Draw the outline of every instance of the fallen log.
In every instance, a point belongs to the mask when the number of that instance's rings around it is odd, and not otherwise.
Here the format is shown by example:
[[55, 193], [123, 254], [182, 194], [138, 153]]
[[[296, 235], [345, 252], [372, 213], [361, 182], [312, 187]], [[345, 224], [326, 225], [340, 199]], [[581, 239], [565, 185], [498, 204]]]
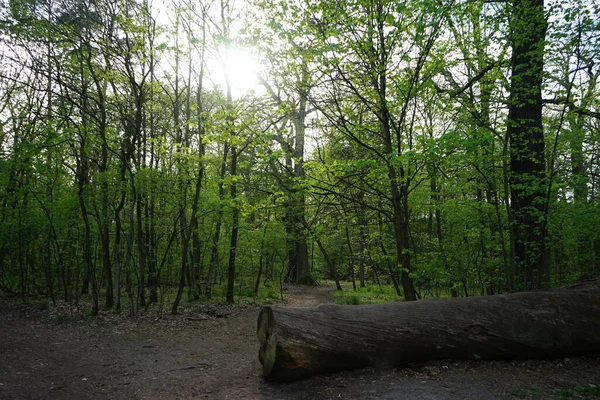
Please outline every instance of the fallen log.
[[263, 307], [258, 318], [257, 334], [260, 342], [259, 359], [263, 367], [263, 374], [266, 379], [288, 381], [301, 379], [320, 373], [359, 368], [367, 366], [398, 366], [435, 359], [503, 359], [550, 358], [588, 354], [600, 351], [600, 288], [590, 288], [521, 293], [504, 295], [448, 299], [432, 299], [413, 302], [399, 302], [376, 305], [322, 305], [312, 308]]

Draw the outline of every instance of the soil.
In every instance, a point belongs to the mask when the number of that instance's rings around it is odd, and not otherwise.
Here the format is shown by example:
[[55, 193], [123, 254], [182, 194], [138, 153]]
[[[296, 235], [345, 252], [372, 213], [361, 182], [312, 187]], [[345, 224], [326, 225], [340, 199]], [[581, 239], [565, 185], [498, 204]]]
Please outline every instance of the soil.
[[[261, 377], [261, 367], [258, 360], [258, 342], [255, 331], [259, 307], [250, 305], [189, 307], [176, 316], [147, 313], [133, 317], [122, 314], [103, 313], [98, 317], [79, 317], [60, 305], [43, 311], [31, 306], [0, 304], [0, 399], [336, 399], [525, 399], [600, 398], [600, 355], [547, 361], [454, 362], [450, 361], [425, 363], [392, 370], [364, 369], [320, 376], [298, 382], [283, 384], [265, 382]], [[331, 301], [329, 295], [333, 288], [328, 286], [289, 286], [283, 306], [307, 307]]]

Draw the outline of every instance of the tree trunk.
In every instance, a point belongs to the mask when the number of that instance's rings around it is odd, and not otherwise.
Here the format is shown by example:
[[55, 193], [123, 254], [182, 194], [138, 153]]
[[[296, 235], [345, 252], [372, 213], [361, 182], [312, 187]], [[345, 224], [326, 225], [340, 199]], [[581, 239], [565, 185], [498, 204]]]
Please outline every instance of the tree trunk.
[[345, 228], [345, 234], [348, 251], [348, 264], [350, 275], [351, 281], [353, 286], [353, 290], [356, 292], [357, 290], [355, 276], [355, 272], [354, 261], [355, 259], [349, 232], [348, 225], [346, 225]]
[[120, 155], [121, 159], [120, 172], [120, 199], [118, 204], [115, 208], [114, 213], [115, 228], [114, 235], [114, 251], [113, 255], [114, 259], [113, 295], [113, 307], [116, 311], [121, 309], [120, 294], [122, 258], [121, 237], [122, 224], [121, 219], [121, 213], [125, 205], [126, 195], [126, 162], [125, 158], [126, 151], [122, 148]]
[[[259, 264], [259, 268], [255, 282], [254, 289], [254, 294], [258, 294], [260, 284], [261, 276], [262, 276], [264, 261], [269, 258], [265, 256], [265, 252], [266, 236], [271, 214], [269, 208], [267, 211], [266, 220], [263, 228], [263, 232], [261, 242], [260, 251]], [[267, 275], [267, 273], [264, 274]]]
[[[387, 167], [390, 186], [391, 199], [393, 211], [394, 234], [397, 256], [396, 269], [400, 270], [400, 278], [404, 293], [405, 300], [410, 301], [416, 300], [416, 294], [413, 281], [409, 274], [414, 271], [411, 262], [408, 247], [409, 240], [408, 227], [409, 220], [408, 215], [408, 186], [404, 177], [405, 173], [401, 165], [399, 173], [392, 163], [388, 163]], [[385, 74], [379, 75], [379, 85], [378, 89], [381, 100], [379, 107], [380, 131], [383, 139], [385, 150], [385, 154], [394, 154], [391, 132], [389, 111], [382, 100], [386, 98], [387, 88], [387, 79]], [[390, 271], [393, 280], [394, 271]], [[397, 290], [397, 283], [394, 281]], [[399, 150], [397, 154], [402, 154]]]
[[[177, 293], [171, 309], [171, 315], [177, 315], [180, 302], [182, 297], [188, 271], [188, 254], [189, 242], [187, 239], [187, 226], [185, 218], [185, 212], [186, 206], [184, 201], [179, 213], [179, 219], [181, 239], [181, 259], [180, 276]], [[185, 191], [184, 189], [184, 197], [186, 197]]]
[[[308, 247], [306, 235], [303, 231], [303, 227], [306, 217], [306, 208], [305, 189], [300, 187], [293, 190], [291, 194], [295, 228], [294, 244], [295, 254], [296, 282], [302, 284], [315, 284], [315, 281], [311, 274], [309, 259]], [[294, 179], [301, 184], [305, 181], [304, 158], [304, 152], [307, 109], [307, 93], [309, 89], [309, 72], [306, 63], [302, 63], [302, 72], [299, 93], [299, 98], [298, 111], [294, 120], [294, 132], [295, 130], [293, 157], [294, 157]]]
[[395, 366], [435, 359], [484, 359], [543, 358], [578, 355], [600, 351], [600, 287], [583, 288], [479, 297], [425, 300], [417, 302], [397, 302], [388, 304], [355, 306], [323, 305], [313, 308], [294, 308], [264, 307], [259, 315], [257, 332], [260, 343], [259, 358], [263, 366], [263, 373], [266, 378], [276, 380], [295, 380], [305, 378], [314, 374], [372, 366]]
[[318, 246], [321, 251], [326, 263], [327, 269], [330, 273], [335, 282], [337, 291], [342, 291], [343, 289], [340, 282], [339, 277], [337, 266], [334, 262], [333, 263], [329, 254], [319, 238], [313, 233], [313, 235], [316, 241]]
[[237, 196], [237, 185], [235, 178], [237, 175], [237, 163], [238, 151], [236, 147], [232, 145], [231, 150], [231, 167], [230, 171], [232, 179], [230, 190], [230, 194], [233, 205], [232, 216], [232, 224], [230, 240], [228, 270], [228, 280], [226, 292], [226, 299], [227, 303], [234, 303], [235, 266], [236, 262], [236, 255], [238, 239], [240, 207], [236, 202]]
[[545, 247], [546, 225], [544, 219], [547, 207], [545, 173], [544, 131], [542, 121], [542, 84], [544, 45], [547, 23], [544, 13], [543, 0], [513, 0], [513, 11], [510, 25], [512, 45], [512, 70], [507, 131], [510, 147], [510, 176], [511, 212], [514, 218], [511, 232], [514, 245], [514, 260], [521, 289], [539, 288], [548, 284], [549, 278], [548, 254]]
[[[135, 202], [137, 230], [136, 229], [137, 239], [138, 261], [138, 302], [139, 306], [144, 307], [146, 306], [145, 288], [146, 272], [146, 253], [144, 236], [143, 225], [143, 219], [142, 200], [141, 196], [138, 192], [134, 197], [136, 199]], [[132, 178], [132, 185], [135, 185], [133, 177]]]
[[216, 271], [219, 263], [219, 245], [222, 222], [224, 210], [224, 205], [223, 205], [225, 198], [224, 180], [227, 168], [227, 161], [229, 149], [229, 144], [225, 142], [223, 150], [222, 161], [220, 168], [218, 188], [219, 200], [219, 204], [215, 224], [215, 228], [212, 239], [211, 248], [211, 255], [208, 273], [206, 291], [206, 296], [211, 299], [212, 293], [212, 289], [214, 284]]
[[[226, 292], [226, 299], [227, 303], [234, 303], [235, 268], [237, 247], [239, 230], [239, 223], [240, 207], [237, 201], [237, 166], [239, 153], [235, 138], [239, 135], [234, 126], [235, 121], [234, 112], [234, 106], [232, 94], [232, 87], [229, 72], [229, 66], [223, 63], [223, 69], [226, 87], [226, 97], [227, 101], [226, 108], [228, 114], [226, 118], [226, 131], [231, 135], [231, 153], [230, 174], [231, 178], [230, 189], [230, 194], [232, 206], [232, 225], [230, 238], [229, 257], [227, 276], [228, 278]], [[223, 31], [225, 37], [229, 39], [231, 11], [229, 2], [221, 1], [221, 23]], [[229, 48], [225, 45], [225, 55], [224, 60], [228, 60]]]
[[[293, 129], [293, 141], [283, 146], [287, 149], [286, 160], [287, 169], [290, 173], [289, 187], [285, 185], [289, 201], [287, 205], [286, 220], [286, 232], [290, 241], [290, 247], [288, 251], [288, 280], [295, 283], [311, 285], [317, 283], [311, 274], [307, 237], [303, 229], [306, 224], [306, 190], [303, 186], [306, 178], [304, 167], [304, 155], [306, 127], [306, 119], [310, 111], [307, 109], [308, 99], [308, 93], [310, 89], [310, 72], [304, 60], [301, 65], [301, 75], [296, 87], [298, 98], [296, 111], [291, 118]], [[271, 94], [281, 104], [279, 97], [271, 89]]]

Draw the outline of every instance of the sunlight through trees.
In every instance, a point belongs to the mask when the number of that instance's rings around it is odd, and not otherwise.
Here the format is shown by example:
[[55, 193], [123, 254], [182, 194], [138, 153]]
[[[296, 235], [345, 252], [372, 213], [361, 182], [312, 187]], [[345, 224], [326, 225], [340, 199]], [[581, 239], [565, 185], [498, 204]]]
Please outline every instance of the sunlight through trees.
[[356, 289], [370, 284], [390, 288], [405, 301], [435, 296], [485, 295], [550, 287], [600, 273], [600, 88], [600, 5], [594, 2], [549, 0], [399, 2], [390, 0], [291, 1], [175, 0], [159, 5], [143, 0], [6, 0], [0, 7], [0, 289], [3, 296], [40, 297], [71, 302], [89, 299], [93, 315], [104, 309], [140, 311], [151, 306], [177, 313], [181, 302], [213, 298], [228, 301], [281, 295], [283, 282], [310, 284], [329, 278], [341, 289], [346, 280]]

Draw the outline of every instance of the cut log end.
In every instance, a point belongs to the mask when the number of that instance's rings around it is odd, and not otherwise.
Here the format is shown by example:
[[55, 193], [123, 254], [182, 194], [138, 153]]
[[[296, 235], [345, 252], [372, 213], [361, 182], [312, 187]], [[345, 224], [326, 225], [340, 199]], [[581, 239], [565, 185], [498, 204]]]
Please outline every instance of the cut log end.
[[263, 367], [263, 375], [266, 377], [270, 375], [273, 369], [275, 363], [277, 342], [276, 339], [276, 334], [274, 320], [274, 316], [271, 307], [264, 307], [259, 314], [257, 332], [260, 344], [259, 355], [259, 359]]
[[260, 343], [259, 360], [263, 367], [263, 375], [267, 380], [284, 381], [292, 381], [306, 378], [314, 374], [315, 369], [328, 368], [328, 364], [322, 365], [319, 358], [326, 360], [329, 358], [298, 337], [292, 337], [282, 326], [282, 321], [277, 320], [275, 311], [270, 307], [264, 307], [259, 314], [257, 326], [257, 335]]

